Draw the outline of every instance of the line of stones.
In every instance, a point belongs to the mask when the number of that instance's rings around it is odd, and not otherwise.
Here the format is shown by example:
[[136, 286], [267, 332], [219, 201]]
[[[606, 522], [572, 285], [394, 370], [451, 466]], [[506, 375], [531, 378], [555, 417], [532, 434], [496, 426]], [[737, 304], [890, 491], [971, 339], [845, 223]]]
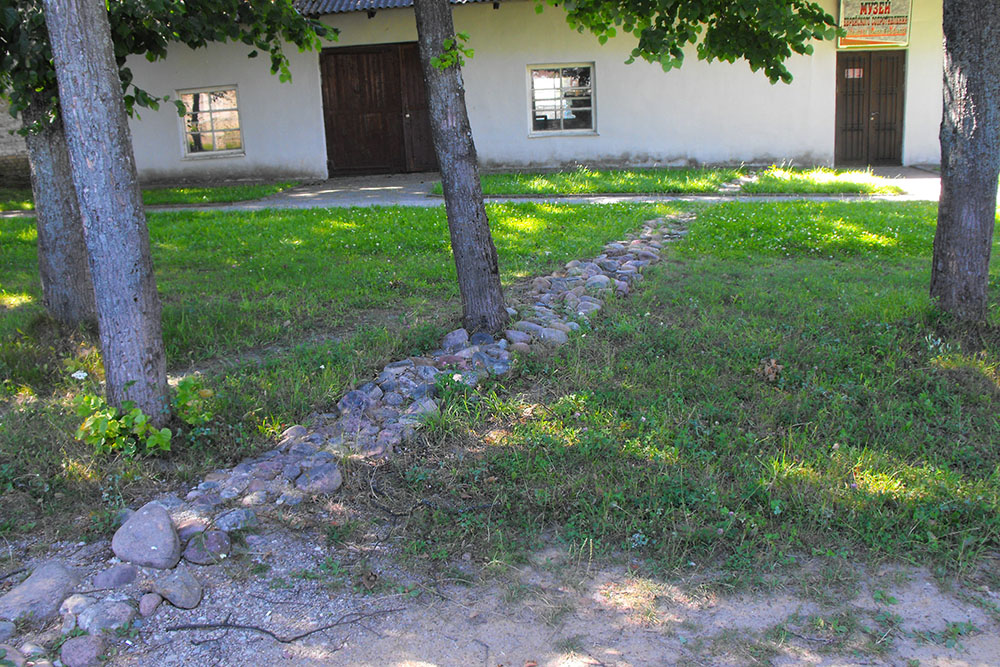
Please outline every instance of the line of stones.
[[296, 505], [309, 495], [333, 493], [343, 484], [337, 460], [344, 457], [384, 457], [413, 436], [424, 420], [439, 413], [439, 401], [434, 398], [442, 375], [474, 387], [487, 375], [503, 375], [511, 369], [514, 353], [528, 354], [537, 348], [552, 348], [566, 343], [570, 334], [601, 308], [610, 295], [626, 296], [641, 278], [644, 268], [658, 261], [664, 244], [684, 235], [687, 218], [676, 216], [647, 221], [639, 232], [624, 241], [605, 244], [602, 254], [588, 261], [574, 260], [550, 275], [533, 279], [526, 301], [507, 308], [514, 322], [499, 339], [484, 333], [469, 334], [462, 328], [446, 334], [438, 350], [387, 364], [375, 379], [347, 392], [336, 405], [336, 411], [317, 415], [311, 429], [295, 425], [284, 432], [276, 448], [225, 471], [212, 472], [184, 498], [194, 509], [208, 510], [236, 498], [245, 508], [272, 502], [277, 505]]

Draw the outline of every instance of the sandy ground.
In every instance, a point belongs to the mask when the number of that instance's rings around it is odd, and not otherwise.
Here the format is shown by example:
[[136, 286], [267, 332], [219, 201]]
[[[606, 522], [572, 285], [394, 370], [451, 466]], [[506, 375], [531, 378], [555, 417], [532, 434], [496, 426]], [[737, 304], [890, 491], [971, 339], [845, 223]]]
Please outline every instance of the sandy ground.
[[[391, 545], [325, 546], [314, 530], [296, 531], [282, 527], [249, 537], [245, 554], [221, 565], [193, 569], [206, 586], [205, 599], [197, 609], [186, 611], [164, 605], [132, 637], [118, 640], [109, 665], [437, 665], [507, 667], [594, 665], [996, 665], [1000, 663], [1000, 595], [984, 585], [940, 582], [924, 569], [888, 566], [873, 571], [842, 560], [813, 560], [755, 578], [753, 586], [734, 594], [724, 572], [696, 566], [689, 573], [664, 579], [643, 574], [641, 564], [600, 566], [556, 548], [540, 553], [524, 566], [482, 565], [460, 558], [432, 574], [414, 574], [401, 567]], [[178, 629], [177, 625], [222, 624], [255, 626], [286, 639], [313, 630], [319, 630], [294, 641], [238, 628]], [[109, 555], [95, 544], [85, 556], [97, 570]]]

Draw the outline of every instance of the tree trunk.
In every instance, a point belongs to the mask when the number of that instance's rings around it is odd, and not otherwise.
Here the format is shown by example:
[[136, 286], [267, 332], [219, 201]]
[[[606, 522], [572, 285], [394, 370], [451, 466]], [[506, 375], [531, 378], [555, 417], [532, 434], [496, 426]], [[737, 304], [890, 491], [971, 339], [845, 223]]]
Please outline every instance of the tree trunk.
[[47, 105], [41, 94], [36, 93], [22, 115], [23, 125], [27, 127], [37, 124], [38, 130], [28, 135], [26, 140], [31, 168], [31, 181], [35, 205], [38, 242], [38, 260], [44, 304], [49, 314], [60, 323], [74, 327], [84, 323], [96, 323], [96, 307], [76, 193], [73, 187], [72, 175], [61, 118], [57, 118], [50, 122], [45, 112]]
[[463, 325], [470, 331], [497, 332], [508, 320], [500, 282], [497, 252], [491, 236], [479, 177], [477, 157], [465, 103], [464, 88], [459, 64], [441, 70], [431, 65], [431, 58], [442, 54], [444, 40], [455, 36], [449, 0], [414, 0], [421, 63], [428, 99], [434, 148], [439, 162], [451, 241], [463, 307]]
[[996, 219], [997, 190], [1000, 167], [1000, 59], [996, 56], [1000, 41], [1000, 15], [993, 4], [975, 0], [945, 0], [943, 10], [945, 54], [944, 73], [944, 109], [940, 135], [942, 157], [941, 170], [942, 188], [934, 246], [931, 285], [931, 296], [936, 298], [941, 308], [962, 320], [976, 322], [984, 320], [987, 312], [987, 291], [992, 240]]
[[148, 235], [117, 68], [113, 55], [108, 17], [103, 0], [44, 0], [45, 15], [56, 70], [63, 122], [95, 293], [108, 402], [120, 408], [125, 400], [133, 401], [159, 427], [170, 418], [161, 327], [161, 308], [153, 274]]

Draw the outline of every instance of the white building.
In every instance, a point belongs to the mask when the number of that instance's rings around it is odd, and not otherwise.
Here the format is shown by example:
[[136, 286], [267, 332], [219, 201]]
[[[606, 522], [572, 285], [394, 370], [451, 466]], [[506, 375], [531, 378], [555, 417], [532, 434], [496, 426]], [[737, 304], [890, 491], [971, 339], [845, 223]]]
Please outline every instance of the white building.
[[[571, 30], [561, 9], [548, 6], [540, 16], [530, 0], [474, 1], [453, 6], [456, 30], [469, 33], [475, 56], [463, 68], [469, 114], [481, 163], [485, 169], [553, 167], [581, 163], [592, 165], [665, 165], [793, 162], [800, 165], [938, 163], [942, 95], [942, 0], [821, 0], [832, 15], [889, 12], [902, 17], [905, 45], [842, 49], [832, 42], [816, 43], [813, 56], [794, 56], [789, 62], [793, 84], [773, 84], [743, 63], [702, 63], [691, 49], [683, 67], [667, 72], [647, 62], [625, 63], [636, 38], [626, 34], [600, 46], [594, 36]], [[361, 9], [409, 4], [412, 0], [302, 0], [299, 5], [341, 31], [339, 38], [320, 54], [287, 49], [294, 81], [284, 84], [268, 73], [265, 58], [249, 59], [244, 44], [212, 45], [199, 51], [175, 46], [165, 61], [150, 63], [136, 56], [128, 61], [138, 84], [153, 94], [182, 98], [190, 112], [182, 119], [168, 103], [131, 121], [137, 164], [143, 181], [300, 178], [319, 179], [338, 173], [420, 171], [435, 165], [416, 51], [415, 20], [411, 7]]]

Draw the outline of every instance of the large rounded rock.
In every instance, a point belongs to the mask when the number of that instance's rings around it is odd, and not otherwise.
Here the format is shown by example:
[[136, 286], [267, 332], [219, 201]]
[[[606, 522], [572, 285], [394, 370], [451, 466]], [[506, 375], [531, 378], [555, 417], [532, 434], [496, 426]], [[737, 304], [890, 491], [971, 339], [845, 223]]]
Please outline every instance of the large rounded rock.
[[74, 572], [58, 561], [49, 561], [38, 566], [26, 580], [0, 598], [0, 620], [14, 621], [20, 618], [29, 618], [37, 622], [44, 622], [57, 617], [61, 602], [67, 597], [78, 582], [78, 577]]
[[185, 560], [198, 565], [212, 565], [220, 562], [229, 555], [231, 548], [231, 540], [227, 533], [220, 530], [211, 530], [197, 535], [191, 539], [184, 551], [183, 556]]
[[156, 582], [154, 586], [154, 591], [175, 606], [184, 609], [193, 609], [200, 603], [202, 596], [202, 585], [183, 567]]
[[181, 553], [179, 538], [167, 511], [158, 503], [152, 502], [144, 506], [129, 518], [115, 534], [112, 540], [112, 549], [118, 558], [138, 565], [160, 569], [171, 569], [178, 563]]
[[105, 648], [104, 642], [100, 637], [92, 636], [80, 636], [69, 639], [64, 643], [60, 652], [60, 658], [65, 667], [93, 667], [102, 664], [101, 656]]
[[117, 588], [131, 583], [136, 579], [137, 573], [137, 569], [133, 565], [125, 563], [120, 563], [96, 575], [93, 582], [93, 588], [99, 590]]
[[342, 475], [337, 464], [332, 461], [309, 469], [302, 473], [296, 481], [296, 487], [303, 492], [313, 494], [331, 494], [338, 490], [342, 484]]
[[114, 602], [107, 601], [95, 603], [83, 610], [77, 617], [77, 625], [92, 635], [99, 635], [105, 631], [112, 631], [133, 621], [136, 615], [136, 609], [126, 602]]

